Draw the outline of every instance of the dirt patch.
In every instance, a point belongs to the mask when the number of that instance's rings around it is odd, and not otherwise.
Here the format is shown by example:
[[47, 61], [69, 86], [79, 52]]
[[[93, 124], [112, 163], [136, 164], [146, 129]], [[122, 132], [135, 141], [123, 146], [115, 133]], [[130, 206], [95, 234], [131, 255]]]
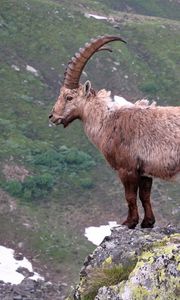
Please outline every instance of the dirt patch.
[[8, 213], [13, 211], [16, 210], [17, 206], [16, 200], [7, 193], [1, 189], [0, 190], [0, 212], [3, 213], [8, 212]]
[[17, 180], [23, 182], [25, 178], [29, 175], [29, 172], [24, 166], [15, 164], [16, 163], [13, 162], [9, 163], [5, 163], [3, 166], [2, 171], [7, 181], [8, 180]]

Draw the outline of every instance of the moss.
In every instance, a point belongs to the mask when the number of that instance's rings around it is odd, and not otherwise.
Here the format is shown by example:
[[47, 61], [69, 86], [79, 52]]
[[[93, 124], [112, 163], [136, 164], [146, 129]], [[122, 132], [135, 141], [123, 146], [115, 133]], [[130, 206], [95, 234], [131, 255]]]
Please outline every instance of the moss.
[[103, 266], [111, 265], [112, 263], [112, 256], [108, 256], [110, 257], [107, 257], [103, 263]]
[[127, 282], [124, 282], [119, 286], [120, 294], [125, 294], [130, 293], [131, 297], [136, 300], [141, 299], [176, 299], [176, 288], [178, 285], [179, 280], [178, 276], [179, 266], [178, 268], [179, 260], [178, 243], [180, 234], [175, 234], [165, 238], [158, 242], [153, 243], [148, 249], [143, 251], [139, 257], [136, 265], [134, 269], [131, 273]]
[[152, 263], [154, 259], [153, 258], [153, 253], [150, 251], [145, 251], [147, 252], [143, 252], [141, 256], [141, 259], [144, 261], [149, 261], [147, 262]]
[[177, 299], [175, 293], [171, 292], [169, 294], [169, 290], [167, 293], [161, 293], [160, 289], [156, 288], [155, 288], [151, 291], [147, 290], [144, 288], [139, 286], [139, 287], [132, 289], [132, 299], [135, 300], [149, 300], [154, 299], [159, 300], [166, 299], [171, 300], [175, 300]]
[[136, 300], [140, 299], [142, 300], [146, 300], [148, 295], [149, 295], [149, 291], [145, 288], [141, 286], [137, 286], [139, 287], [134, 288], [132, 292], [132, 293], [134, 296]]

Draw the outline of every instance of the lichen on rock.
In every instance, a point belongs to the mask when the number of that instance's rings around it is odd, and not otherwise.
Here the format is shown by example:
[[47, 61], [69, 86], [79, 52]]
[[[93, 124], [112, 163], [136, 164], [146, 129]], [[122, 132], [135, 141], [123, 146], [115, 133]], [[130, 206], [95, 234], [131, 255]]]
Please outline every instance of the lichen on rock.
[[80, 274], [80, 283], [76, 288], [72, 299], [77, 300], [150, 300], [156, 299], [161, 300], [176, 300], [180, 299], [180, 234], [178, 229], [171, 226], [164, 228], [157, 227], [153, 229], [140, 229], [130, 230], [123, 226], [120, 226], [112, 230], [112, 235], [105, 238], [101, 245], [97, 247], [93, 253], [86, 258], [85, 262]]
[[179, 242], [177, 239], [173, 240], [173, 234], [168, 238], [164, 238], [165, 242], [165, 245], [155, 243], [150, 250], [144, 251], [142, 253], [139, 257], [136, 266], [130, 275], [128, 281], [120, 283], [121, 299], [125, 300], [136, 299], [169, 299], [176, 300], [180, 294], [180, 273], [178, 269], [179, 262], [178, 259], [180, 240], [180, 234], [179, 237]]

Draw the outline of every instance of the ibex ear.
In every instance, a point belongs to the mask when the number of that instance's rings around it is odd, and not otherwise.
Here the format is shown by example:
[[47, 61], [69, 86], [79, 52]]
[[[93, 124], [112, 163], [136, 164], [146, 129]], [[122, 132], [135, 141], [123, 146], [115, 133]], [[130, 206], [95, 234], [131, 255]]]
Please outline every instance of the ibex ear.
[[88, 97], [87, 96], [89, 95], [91, 88], [91, 83], [88, 79], [88, 82], [87, 80], [83, 86], [83, 92], [84, 96]]

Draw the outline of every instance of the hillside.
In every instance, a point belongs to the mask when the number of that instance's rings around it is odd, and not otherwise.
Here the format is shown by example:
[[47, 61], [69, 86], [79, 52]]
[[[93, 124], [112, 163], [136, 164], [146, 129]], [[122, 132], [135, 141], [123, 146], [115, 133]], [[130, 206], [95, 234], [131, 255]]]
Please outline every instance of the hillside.
[[110, 9], [117, 11], [139, 14], [150, 16], [160, 17], [164, 18], [175, 19], [179, 20], [180, 19], [179, 10], [179, 1], [177, 0], [171, 0], [173, 1], [167, 0], [152, 0], [148, 1], [130, 0], [122, 0], [118, 1], [114, 0], [110, 1], [106, 0], [105, 1], [101, 0], [100, 3], [105, 5]]
[[[48, 114], [56, 98], [63, 79], [64, 68], [72, 55], [92, 37], [105, 34], [117, 34], [127, 40], [127, 46], [117, 43], [112, 44], [113, 53], [98, 53], [89, 61], [81, 80], [91, 79], [94, 89], [104, 88], [112, 90], [114, 94], [122, 95], [133, 102], [143, 96], [153, 99], [164, 105], [179, 105], [180, 79], [179, 73], [180, 49], [180, 27], [178, 9], [179, 1], [158, 1], [156, 6], [153, 1], [128, 1], [80, 1], [26, 0], [1, 0], [0, 21], [0, 123], [1, 133], [0, 164], [1, 168], [0, 175], [0, 215], [0, 238], [3, 244], [18, 248], [34, 259], [36, 266], [44, 271], [51, 280], [71, 281], [76, 278], [77, 272], [85, 256], [94, 247], [83, 237], [85, 226], [107, 224], [108, 221], [113, 220], [119, 223], [126, 214], [126, 206], [123, 196], [123, 191], [115, 175], [109, 168], [101, 156], [85, 137], [80, 122], [75, 122], [68, 129], [48, 127]], [[171, 223], [178, 224], [180, 213], [178, 201], [180, 188], [177, 184], [168, 184], [156, 180], [153, 191], [153, 201], [158, 225]], [[104, 20], [97, 19], [90, 14], [105, 16]]]

